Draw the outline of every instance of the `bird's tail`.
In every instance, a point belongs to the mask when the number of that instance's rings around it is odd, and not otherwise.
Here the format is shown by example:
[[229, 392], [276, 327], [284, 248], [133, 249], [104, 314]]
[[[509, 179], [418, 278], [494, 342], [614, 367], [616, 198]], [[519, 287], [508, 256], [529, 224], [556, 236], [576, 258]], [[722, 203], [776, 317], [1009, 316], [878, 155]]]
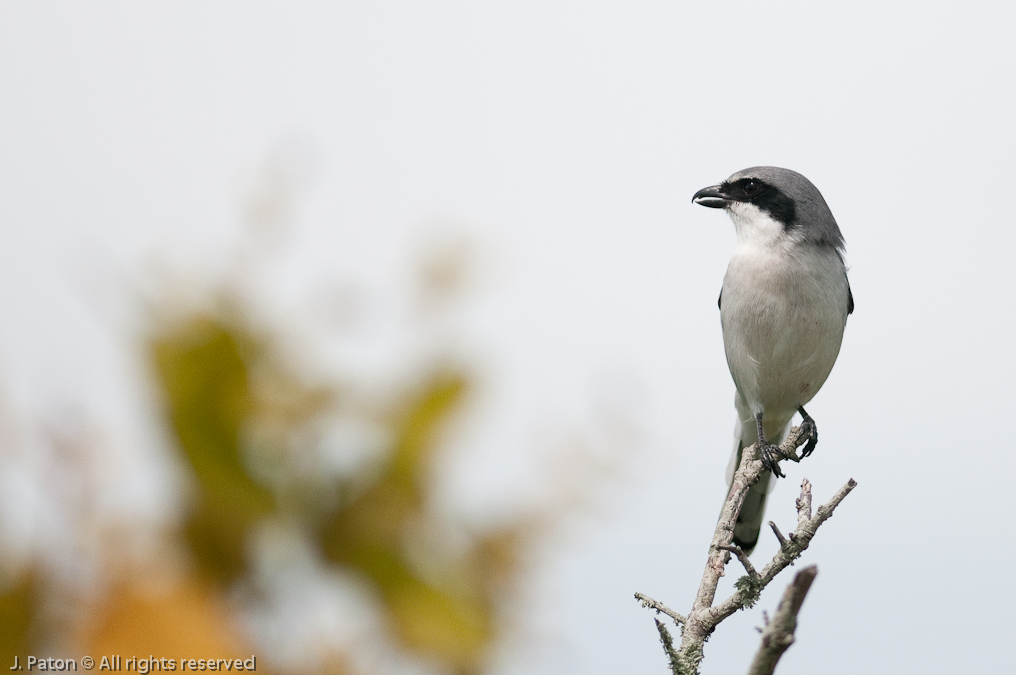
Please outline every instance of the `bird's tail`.
[[[776, 485], [773, 473], [766, 471], [757, 483], [750, 488], [734, 527], [733, 542], [749, 555], [757, 544], [762, 524], [768, 495]], [[739, 418], [735, 427], [735, 437], [734, 450], [727, 471], [727, 481], [729, 486], [740, 463], [743, 449], [757, 442], [757, 431], [754, 424], [743, 424]], [[789, 434], [789, 423], [778, 437], [766, 440], [778, 444]]]

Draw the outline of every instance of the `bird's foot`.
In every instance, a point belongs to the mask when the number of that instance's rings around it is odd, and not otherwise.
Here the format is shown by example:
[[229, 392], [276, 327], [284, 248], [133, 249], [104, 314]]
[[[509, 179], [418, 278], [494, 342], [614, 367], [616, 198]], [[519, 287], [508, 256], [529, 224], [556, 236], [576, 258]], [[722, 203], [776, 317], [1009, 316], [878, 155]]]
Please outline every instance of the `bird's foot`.
[[778, 465], [779, 458], [782, 458], [782, 453], [779, 447], [773, 444], [761, 440], [757, 445], [760, 460], [764, 469], [771, 471], [778, 477], [786, 477]]
[[798, 412], [802, 415], [802, 422], [800, 427], [804, 437], [808, 439], [806, 444], [801, 453], [802, 458], [810, 456], [816, 447], [818, 439], [817, 427], [812, 417], [801, 407]]

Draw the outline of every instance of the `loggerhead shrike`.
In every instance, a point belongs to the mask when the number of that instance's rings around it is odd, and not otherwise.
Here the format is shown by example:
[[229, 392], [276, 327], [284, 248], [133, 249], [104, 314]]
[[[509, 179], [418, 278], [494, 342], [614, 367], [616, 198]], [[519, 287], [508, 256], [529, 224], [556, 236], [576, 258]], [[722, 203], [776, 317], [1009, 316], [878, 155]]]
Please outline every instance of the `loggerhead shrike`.
[[773, 473], [783, 475], [773, 457], [774, 446], [788, 435], [793, 414], [799, 411], [808, 440], [802, 454], [808, 456], [818, 443], [815, 422], [803, 408], [816, 394], [829, 375], [839, 352], [846, 321], [854, 306], [843, 257], [845, 242], [834, 218], [819, 190], [801, 174], [778, 167], [756, 167], [739, 171], [720, 184], [699, 190], [693, 197], [694, 204], [726, 209], [736, 227], [737, 243], [724, 278], [719, 300], [726, 358], [736, 388], [735, 405], [738, 415], [733, 456], [728, 471], [728, 484], [739, 463], [742, 450], [759, 440], [763, 465], [770, 470], [749, 491], [734, 529], [734, 543], [750, 554], [757, 542]]

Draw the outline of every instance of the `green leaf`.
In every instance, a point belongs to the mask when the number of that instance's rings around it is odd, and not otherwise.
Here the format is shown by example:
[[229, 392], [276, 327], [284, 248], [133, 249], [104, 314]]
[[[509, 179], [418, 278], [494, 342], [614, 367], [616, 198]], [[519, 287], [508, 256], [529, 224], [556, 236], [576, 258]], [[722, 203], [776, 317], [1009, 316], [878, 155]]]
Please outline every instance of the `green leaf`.
[[251, 527], [273, 509], [273, 500], [269, 490], [253, 481], [244, 467], [240, 444], [241, 431], [253, 407], [243, 346], [251, 359], [258, 354], [257, 342], [250, 336], [210, 318], [198, 317], [156, 336], [150, 345], [158, 381], [162, 387], [167, 414], [180, 448], [193, 470], [198, 483], [199, 493], [186, 523], [186, 534], [204, 574], [227, 584], [242, 573], [245, 561], [245, 540]]

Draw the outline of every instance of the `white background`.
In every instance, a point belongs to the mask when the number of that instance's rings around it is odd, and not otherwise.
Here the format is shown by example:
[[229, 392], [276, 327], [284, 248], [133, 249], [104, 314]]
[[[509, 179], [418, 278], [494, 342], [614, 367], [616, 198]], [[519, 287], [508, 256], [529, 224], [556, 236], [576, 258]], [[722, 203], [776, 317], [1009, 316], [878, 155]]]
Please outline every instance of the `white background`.
[[[384, 317], [422, 240], [450, 224], [475, 242], [480, 281], [459, 326], [480, 367], [485, 402], [460, 444], [475, 451], [474, 475], [515, 475], [547, 419], [592, 422], [598, 390], [636, 411], [643, 435], [621, 474], [543, 567], [529, 608], [539, 640], [510, 649], [497, 668], [504, 673], [666, 672], [650, 616], [631, 597], [641, 590], [685, 612], [695, 591], [724, 487], [734, 394], [723, 356], [716, 297], [733, 241], [733, 227], [722, 213], [690, 205], [691, 194], [747, 166], [771, 164], [800, 170], [821, 189], [845, 234], [855, 305], [837, 367], [810, 408], [823, 438], [813, 458], [789, 470], [770, 502], [770, 516], [790, 528], [797, 482], [806, 474], [822, 502], [851, 476], [860, 483], [804, 556], [821, 570], [800, 616], [798, 640], [781, 663], [780, 673], [1002, 672], [1010, 668], [1014, 602], [1013, 451], [1009, 437], [1014, 376], [1013, 275], [1016, 124], [1012, 3], [722, 3], [433, 3], [282, 3], [176, 3], [162, 5], [4, 3], [0, 11], [0, 366], [9, 405], [28, 415], [67, 403], [85, 408], [139, 454], [157, 456], [142, 422], [149, 415], [111, 291], [158, 259], [200, 275], [228, 256], [249, 176], [279, 146], [311, 147], [316, 169], [275, 274], [280, 306], [333, 279], [358, 286]], [[706, 646], [705, 672], [743, 672], [756, 645], [762, 607], [773, 609], [787, 577], [768, 590], [759, 606], [724, 623]], [[754, 560], [764, 561], [775, 544], [765, 535]]]

